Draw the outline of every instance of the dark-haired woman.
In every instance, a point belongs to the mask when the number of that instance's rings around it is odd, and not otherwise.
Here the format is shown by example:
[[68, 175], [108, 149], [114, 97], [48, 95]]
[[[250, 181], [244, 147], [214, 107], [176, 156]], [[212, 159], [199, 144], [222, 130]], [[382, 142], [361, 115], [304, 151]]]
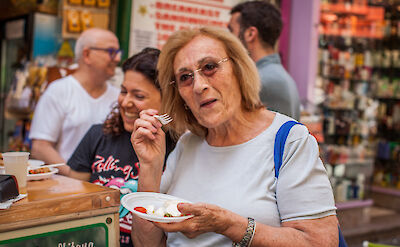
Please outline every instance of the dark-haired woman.
[[[67, 163], [71, 168], [69, 176], [101, 185], [110, 187], [120, 189], [121, 193], [121, 197], [126, 194], [137, 190], [137, 181], [139, 173], [139, 165], [137, 156], [130, 142], [131, 133], [133, 129], [135, 120], [139, 117], [140, 110], [149, 109], [160, 109], [161, 105], [161, 96], [160, 87], [157, 80], [156, 66], [160, 52], [159, 50], [151, 48], [145, 48], [144, 50], [128, 59], [122, 64], [122, 69], [124, 73], [124, 79], [118, 99], [118, 103], [103, 124], [93, 125], [83, 138], [71, 157]], [[131, 214], [121, 206], [120, 211], [120, 240], [121, 246], [133, 246], [130, 238], [131, 226]], [[166, 138], [167, 146], [166, 154], [168, 155], [175, 145], [171, 138], [167, 134]]]

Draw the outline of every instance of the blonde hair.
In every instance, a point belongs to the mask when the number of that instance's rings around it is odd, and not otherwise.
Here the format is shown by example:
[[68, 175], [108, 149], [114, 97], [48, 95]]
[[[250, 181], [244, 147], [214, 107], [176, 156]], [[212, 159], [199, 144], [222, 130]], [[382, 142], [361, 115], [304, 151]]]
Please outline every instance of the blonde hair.
[[176, 86], [170, 84], [174, 77], [174, 72], [173, 65], [177, 53], [192, 40], [199, 36], [205, 36], [219, 41], [223, 43], [225, 51], [233, 66], [233, 72], [237, 79], [241, 92], [241, 96], [242, 106], [245, 111], [254, 111], [263, 107], [259, 97], [260, 83], [257, 68], [238, 38], [225, 29], [214, 27], [200, 27], [202, 28], [180, 30], [171, 35], [162, 49], [159, 59], [157, 67], [159, 75], [158, 76], [162, 92], [162, 111], [170, 114], [174, 121], [170, 123], [169, 128], [173, 135], [177, 138], [187, 130], [189, 130], [196, 135], [204, 138], [207, 134], [207, 128], [199, 124], [190, 110], [185, 108], [185, 103], [180, 95]]

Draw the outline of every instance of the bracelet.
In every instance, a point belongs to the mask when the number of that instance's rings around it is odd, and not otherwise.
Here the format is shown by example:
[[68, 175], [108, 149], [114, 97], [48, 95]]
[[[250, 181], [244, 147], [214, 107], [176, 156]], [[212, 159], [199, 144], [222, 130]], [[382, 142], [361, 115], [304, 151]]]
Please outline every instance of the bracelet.
[[239, 243], [237, 243], [233, 242], [232, 245], [234, 247], [248, 247], [250, 246], [253, 239], [255, 233], [256, 223], [254, 219], [249, 217], [248, 218], [248, 226], [247, 224], [246, 232], [244, 236]]

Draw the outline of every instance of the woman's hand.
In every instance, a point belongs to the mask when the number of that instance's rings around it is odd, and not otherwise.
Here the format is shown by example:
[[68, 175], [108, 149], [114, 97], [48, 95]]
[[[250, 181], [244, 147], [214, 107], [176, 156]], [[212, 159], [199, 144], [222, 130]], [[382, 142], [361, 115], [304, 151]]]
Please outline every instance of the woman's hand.
[[164, 162], [165, 152], [166, 147], [165, 140], [165, 134], [161, 128], [162, 124], [152, 115], [158, 114], [158, 110], [148, 109], [140, 112], [140, 117], [135, 122], [133, 131], [131, 137], [131, 142], [137, 156], [138, 156], [140, 167], [140, 171], [138, 191], [159, 191], [159, 189]]
[[146, 164], [153, 163], [157, 159], [164, 158], [165, 152], [165, 135], [161, 128], [162, 124], [155, 118], [152, 116], [158, 113], [158, 110], [148, 109], [140, 112], [140, 117], [136, 120], [134, 125], [134, 129], [131, 136], [131, 142], [136, 153], [139, 159], [141, 164]]
[[[259, 223], [257, 223], [256, 232], [252, 242], [252, 246], [329, 246], [338, 246], [338, 229], [336, 216], [333, 215], [318, 219], [306, 220], [300, 220], [284, 222], [281, 227], [274, 227]], [[244, 235], [248, 224], [247, 218], [241, 216], [230, 211], [214, 205], [199, 203], [194, 204], [186, 203], [179, 203], [178, 208], [182, 214], [191, 214], [195, 216], [178, 223], [159, 223], [153, 222], [154, 225], [165, 232], [180, 232], [189, 238], [194, 238], [201, 234], [209, 232], [213, 232], [224, 235], [229, 238], [234, 242], [240, 242]]]
[[161, 228], [164, 232], [180, 232], [189, 238], [194, 238], [203, 233], [210, 232], [223, 233], [226, 229], [229, 226], [225, 220], [225, 218], [229, 211], [214, 205], [201, 203], [192, 204], [188, 203], [179, 203], [178, 206], [179, 211], [183, 214], [190, 214], [195, 216], [185, 220], [181, 222], [175, 223], [154, 223], [157, 227]]

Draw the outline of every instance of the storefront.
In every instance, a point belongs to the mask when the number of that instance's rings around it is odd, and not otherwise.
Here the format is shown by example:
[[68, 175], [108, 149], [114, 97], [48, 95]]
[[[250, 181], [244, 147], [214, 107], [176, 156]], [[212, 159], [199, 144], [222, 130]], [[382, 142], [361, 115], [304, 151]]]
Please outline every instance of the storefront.
[[[359, 0], [357, 1], [322, 1], [320, 7], [320, 18], [318, 42], [318, 68], [315, 84], [314, 105], [318, 105], [316, 112], [323, 126], [323, 139], [321, 143], [321, 155], [331, 175], [331, 180], [338, 208], [339, 217], [345, 229], [353, 229], [352, 234], [348, 234], [349, 243], [361, 243], [361, 239], [392, 244], [399, 244], [399, 225], [393, 225], [385, 228], [385, 223], [377, 223], [386, 217], [394, 222], [398, 220], [400, 192], [399, 147], [400, 90], [399, 71], [400, 1], [371, 1]], [[371, 231], [366, 227], [363, 234], [354, 230], [370, 224]], [[384, 232], [393, 232], [385, 237]]]
[[[344, 234], [356, 246], [364, 240], [395, 244], [400, 242], [400, 224], [383, 227], [373, 233], [362, 226], [368, 225], [372, 228], [375, 221], [374, 209], [378, 208], [379, 214], [396, 220], [400, 211], [400, 26], [400, 0], [281, 0], [273, 2], [280, 6], [285, 26], [279, 44], [279, 50], [284, 66], [296, 81], [303, 107], [302, 122], [308, 126], [310, 131], [317, 139], [321, 148], [321, 155], [330, 177]], [[1, 28], [0, 118], [0, 151], [30, 150], [29, 129], [30, 121], [37, 100], [50, 82], [73, 71], [73, 49], [76, 39], [83, 30], [92, 27], [106, 28], [115, 32], [124, 51], [122, 60], [148, 46], [161, 48], [171, 33], [182, 28], [204, 25], [226, 26], [230, 18], [229, 11], [232, 6], [244, 0], [211, 0], [207, 1], [187, 0], [133, 0], [129, 1], [115, 0], [88, 1], [82, 0], [42, 1], [41, 5], [33, 1], [22, 1], [18, 6], [15, 1], [8, 0], [8, 4], [0, 14]], [[120, 74], [112, 82], [119, 86]]]
[[[182, 28], [204, 25], [210, 25], [226, 27], [230, 17], [228, 12], [232, 6], [241, 1], [237, 0], [213, 1], [206, 2], [198, 1], [176, 1], [172, 2], [165, 0], [153, 1], [112, 1], [108, 0], [100, 1], [65, 0], [59, 1], [44, 1], [40, 4], [33, 1], [23, 1], [19, 3], [12, 1], [7, 1], [1, 20], [1, 25], [4, 35], [2, 39], [1, 103], [1, 127], [0, 150], [30, 150], [30, 142], [28, 136], [33, 110], [41, 94], [52, 81], [70, 73], [77, 67], [74, 63], [74, 47], [76, 39], [81, 32], [91, 27], [96, 27], [108, 29], [116, 33], [123, 51], [122, 61], [145, 47], [161, 47], [171, 33]], [[118, 87], [121, 82], [121, 71], [118, 67], [116, 76], [110, 82]]]

